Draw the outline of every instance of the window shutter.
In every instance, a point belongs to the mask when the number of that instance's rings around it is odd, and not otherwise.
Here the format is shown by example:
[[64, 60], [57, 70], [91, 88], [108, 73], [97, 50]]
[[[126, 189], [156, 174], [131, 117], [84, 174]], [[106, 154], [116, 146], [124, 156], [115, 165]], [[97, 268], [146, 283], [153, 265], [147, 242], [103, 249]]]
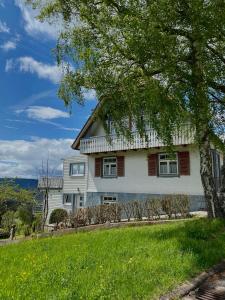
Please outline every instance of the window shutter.
[[102, 172], [102, 158], [95, 158], [95, 177], [101, 177], [101, 172], [102, 174], [101, 170]]
[[158, 174], [158, 154], [150, 154], [148, 157], [148, 176], [157, 176]]
[[179, 171], [180, 175], [190, 175], [190, 156], [188, 151], [184, 152], [178, 152], [179, 167]]
[[125, 175], [125, 163], [124, 156], [117, 156], [117, 176], [120, 177], [126, 176]]

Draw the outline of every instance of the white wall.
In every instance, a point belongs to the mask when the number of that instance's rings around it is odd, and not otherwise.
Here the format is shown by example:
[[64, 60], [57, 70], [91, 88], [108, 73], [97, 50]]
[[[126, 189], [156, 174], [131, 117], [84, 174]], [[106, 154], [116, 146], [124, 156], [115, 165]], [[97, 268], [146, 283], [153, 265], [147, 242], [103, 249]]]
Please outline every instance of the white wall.
[[[130, 151], [117, 153], [117, 155], [125, 155], [125, 176], [116, 178], [102, 178], [94, 177], [95, 167], [95, 159], [96, 155], [91, 155], [88, 157], [89, 161], [88, 190], [88, 192], [113, 192], [136, 193], [168, 194], [173, 193], [184, 193], [192, 195], [203, 195], [203, 190], [200, 177], [200, 170], [199, 153], [196, 147], [192, 146], [184, 147], [177, 147], [178, 151], [190, 151], [190, 176], [170, 177], [165, 178], [165, 177], [148, 176], [148, 162], [147, 158], [149, 151], [145, 150], [135, 151]], [[151, 149], [151, 153], [163, 152], [162, 148], [158, 150]], [[98, 157], [113, 156], [113, 154], [102, 154]]]
[[[83, 155], [79, 155], [81, 156], [76, 156], [68, 158], [65, 159], [63, 163], [63, 180], [64, 178], [63, 185], [63, 193], [70, 193], [77, 194], [81, 193], [84, 194], [84, 202], [86, 199], [86, 195], [87, 183], [88, 173], [87, 156]], [[77, 162], [84, 162], [85, 164], [85, 176], [70, 176], [70, 165], [71, 163], [75, 163]]]

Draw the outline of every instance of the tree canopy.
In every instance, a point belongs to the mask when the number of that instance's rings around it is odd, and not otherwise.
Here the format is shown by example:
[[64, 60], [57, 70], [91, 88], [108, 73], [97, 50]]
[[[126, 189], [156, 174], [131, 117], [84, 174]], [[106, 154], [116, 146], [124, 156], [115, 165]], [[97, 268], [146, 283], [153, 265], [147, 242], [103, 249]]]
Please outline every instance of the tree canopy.
[[34, 192], [29, 190], [23, 189], [19, 186], [15, 184], [14, 180], [9, 180], [5, 179], [7, 180], [0, 181], [0, 219], [3, 214], [7, 211], [11, 210], [15, 210], [20, 206], [30, 206], [35, 204], [34, 196]]
[[225, 2], [220, 0], [213, 1], [203, 0], [182, 1], [178, 0], [163, 0], [159, 1], [141, 0], [92, 1], [82, 0], [53, 1], [29, 0], [33, 4], [39, 5], [42, 9], [40, 19], [59, 17], [65, 24], [64, 29], [59, 38], [56, 50], [58, 62], [64, 65], [65, 73], [60, 87], [59, 94], [66, 104], [70, 104], [73, 100], [83, 103], [85, 89], [96, 89], [98, 98], [103, 95], [106, 99], [104, 107], [104, 113], [110, 114], [116, 122], [117, 130], [127, 129], [123, 119], [130, 116], [140, 132], [144, 127], [141, 111], [163, 137], [167, 137], [175, 125], [180, 124], [187, 115], [192, 118], [195, 125], [207, 124], [211, 132], [224, 133], [225, 84], [224, 80], [225, 70], [225, 37], [224, 33]]
[[219, 0], [75, 0], [26, 0], [40, 9], [40, 19], [62, 22], [63, 30], [60, 34], [56, 48], [57, 62], [64, 67], [64, 74], [59, 91], [59, 95], [64, 101], [66, 105], [70, 105], [74, 100], [83, 104], [85, 89], [95, 89], [99, 100], [104, 99], [104, 105], [100, 106], [99, 116], [104, 120], [106, 115], [110, 115], [114, 122], [117, 133], [127, 133], [129, 129], [125, 120], [130, 118], [139, 132], [144, 134], [146, 119], [167, 144], [171, 144], [173, 131], [183, 123], [187, 121], [193, 125], [200, 151], [202, 181], [208, 205], [211, 211], [211, 215], [215, 215], [215, 210], [220, 211], [221, 205], [214, 204], [217, 197], [211, 170], [210, 145], [212, 141], [223, 148], [224, 146], [217, 137], [224, 135], [225, 129], [225, 32], [225, 0]]

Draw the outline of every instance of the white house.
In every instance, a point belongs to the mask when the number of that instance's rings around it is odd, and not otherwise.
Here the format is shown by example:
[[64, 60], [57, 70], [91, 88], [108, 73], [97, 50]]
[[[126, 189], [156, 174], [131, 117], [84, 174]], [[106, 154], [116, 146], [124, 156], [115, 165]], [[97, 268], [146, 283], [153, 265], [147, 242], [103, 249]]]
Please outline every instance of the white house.
[[66, 209], [69, 213], [74, 211], [78, 208], [83, 207], [86, 199], [87, 181], [88, 175], [87, 160], [87, 156], [81, 155], [64, 159], [63, 164], [63, 177], [52, 177], [48, 178], [44, 177], [40, 178], [38, 184], [38, 189], [44, 193], [47, 188], [48, 190], [48, 214], [47, 223], [51, 214], [54, 209], [61, 208]]
[[[134, 132], [132, 141], [128, 141], [122, 136], [118, 137], [112, 133], [108, 138], [101, 122], [95, 118], [96, 109], [87, 121], [74, 142], [72, 148], [87, 156], [87, 171], [84, 175], [86, 187], [84, 191], [85, 206], [121, 201], [138, 200], [147, 199], [167, 194], [189, 194], [191, 201], [191, 210], [199, 210], [204, 209], [205, 205], [203, 193], [203, 189], [200, 176], [200, 159], [198, 147], [194, 142], [194, 135], [193, 131], [188, 124], [184, 124], [174, 136], [173, 141], [176, 151], [175, 155], [171, 157], [166, 151], [165, 147], [158, 137], [155, 131], [150, 128], [147, 132], [148, 139], [143, 138], [136, 132]], [[212, 149], [213, 167], [213, 172], [216, 183], [220, 183], [220, 169], [222, 160], [221, 154], [216, 149]], [[66, 175], [68, 179], [68, 167], [67, 167]]]

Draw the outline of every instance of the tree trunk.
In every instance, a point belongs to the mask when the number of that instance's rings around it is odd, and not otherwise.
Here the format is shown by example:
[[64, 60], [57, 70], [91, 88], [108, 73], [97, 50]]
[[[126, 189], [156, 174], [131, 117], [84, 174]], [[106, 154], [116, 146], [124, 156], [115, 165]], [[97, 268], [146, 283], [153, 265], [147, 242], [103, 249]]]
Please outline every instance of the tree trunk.
[[223, 204], [217, 192], [214, 180], [212, 173], [212, 162], [210, 145], [209, 136], [205, 133], [204, 137], [199, 145], [200, 155], [200, 170], [201, 178], [203, 186], [205, 198], [208, 215], [209, 218], [221, 218], [225, 216], [223, 206]]
[[221, 185], [220, 190], [221, 194], [225, 194], [225, 152], [224, 154], [223, 161], [223, 165], [221, 169]]

